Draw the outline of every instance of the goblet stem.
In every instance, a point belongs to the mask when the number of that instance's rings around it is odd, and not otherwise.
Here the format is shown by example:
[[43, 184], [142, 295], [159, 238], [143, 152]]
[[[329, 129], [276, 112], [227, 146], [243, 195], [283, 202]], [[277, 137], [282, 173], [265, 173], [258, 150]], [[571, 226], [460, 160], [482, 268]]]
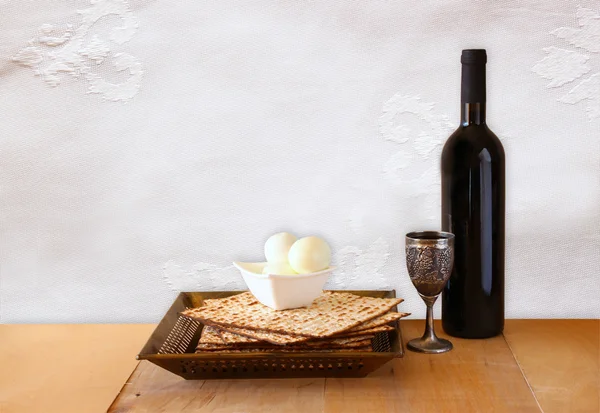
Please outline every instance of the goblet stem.
[[421, 297], [426, 304], [427, 308], [425, 332], [422, 337], [411, 340], [407, 343], [407, 348], [414, 351], [426, 353], [442, 353], [451, 350], [453, 346], [449, 341], [442, 338], [437, 337], [434, 330], [433, 309], [434, 304], [439, 295], [437, 296], [425, 296], [420, 294]]
[[420, 295], [421, 297], [426, 304], [427, 308], [426, 313], [426, 326], [425, 331], [422, 337], [424, 339], [428, 339], [432, 341], [437, 341], [438, 339], [436, 335], [434, 330], [433, 307], [439, 295], [433, 296], [433, 297]]

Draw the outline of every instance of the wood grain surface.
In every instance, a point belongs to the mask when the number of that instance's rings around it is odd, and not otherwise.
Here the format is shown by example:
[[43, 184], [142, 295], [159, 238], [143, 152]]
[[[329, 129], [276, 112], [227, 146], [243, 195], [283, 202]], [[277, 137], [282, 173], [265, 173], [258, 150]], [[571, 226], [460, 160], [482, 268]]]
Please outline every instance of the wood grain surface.
[[[152, 331], [154, 325], [0, 325], [0, 413], [106, 412], [111, 404], [109, 412], [282, 412], [458, 412], [598, 412], [600, 401], [600, 320], [507, 320], [505, 336], [487, 340], [453, 340], [456, 349], [443, 355], [426, 355], [408, 352], [405, 358], [396, 360], [364, 379], [323, 379], [186, 381], [147, 362], [141, 362], [129, 378], [136, 362], [134, 358]], [[402, 321], [405, 339], [422, 334], [423, 320]]]
[[[503, 337], [498, 337], [486, 340], [471, 340], [451, 339], [455, 347], [451, 352], [439, 355], [427, 355], [407, 351], [404, 358], [397, 361], [363, 380], [328, 380], [325, 395], [325, 412], [342, 412], [380, 411], [385, 412], [438, 412], [442, 411], [455, 412], [538, 412], [539, 408], [514, 358]], [[419, 336], [423, 327], [423, 322], [409, 322], [402, 325], [406, 339]], [[441, 326], [436, 321], [436, 327], [441, 337], [446, 337], [441, 331]]]
[[600, 412], [600, 320], [549, 320], [533, 322], [529, 320], [510, 320], [505, 333], [505, 337], [545, 413], [559, 413]]
[[86, 413], [105, 412], [112, 400], [136, 366], [135, 356], [155, 327], [155, 325], [0, 325], [0, 413]]

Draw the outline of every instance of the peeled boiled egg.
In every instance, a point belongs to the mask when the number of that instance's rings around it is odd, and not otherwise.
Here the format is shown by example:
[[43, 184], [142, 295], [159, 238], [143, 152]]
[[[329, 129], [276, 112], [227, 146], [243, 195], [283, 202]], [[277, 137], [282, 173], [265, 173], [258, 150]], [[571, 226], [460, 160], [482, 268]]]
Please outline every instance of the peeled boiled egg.
[[276, 263], [288, 263], [288, 254], [291, 247], [298, 239], [290, 233], [282, 232], [272, 235], [266, 242], [264, 248], [265, 256], [269, 264]]
[[287, 275], [297, 275], [297, 274], [290, 265], [286, 262], [287, 263], [269, 263], [263, 270], [263, 274]]
[[323, 270], [330, 266], [331, 258], [331, 250], [328, 244], [321, 238], [314, 236], [309, 236], [298, 240], [292, 245], [289, 251], [288, 258], [290, 266], [298, 273], [303, 274], [315, 272]]

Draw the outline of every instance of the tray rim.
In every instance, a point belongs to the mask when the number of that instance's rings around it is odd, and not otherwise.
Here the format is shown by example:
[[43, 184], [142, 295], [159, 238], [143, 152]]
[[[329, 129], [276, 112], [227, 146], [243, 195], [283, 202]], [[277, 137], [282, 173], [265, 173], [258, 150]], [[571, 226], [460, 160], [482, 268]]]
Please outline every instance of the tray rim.
[[[321, 357], [345, 359], [358, 358], [356, 357], [373, 359], [380, 358], [385, 359], [402, 358], [404, 355], [404, 345], [400, 323], [403, 319], [398, 319], [395, 323], [395, 331], [398, 338], [399, 350], [390, 352], [364, 352], [358, 351], [336, 352], [318, 353], [320, 352], [309, 352], [295, 353], [273, 351], [256, 353], [252, 352], [228, 353], [215, 352], [210, 354], [194, 353], [161, 354], [153, 352], [143, 352], [149, 346], [152, 340], [163, 324], [171, 324], [170, 317], [173, 313], [180, 314], [174, 307], [178, 305], [178, 301], [189, 294], [217, 294], [222, 293], [233, 295], [237, 293], [242, 293], [249, 290], [228, 290], [214, 291], [187, 291], [179, 293], [136, 357], [137, 360], [184, 360], [239, 360], [241, 357], [255, 359], [306, 359], [310, 358]], [[396, 297], [396, 289], [385, 290], [323, 290], [328, 291], [369, 294], [376, 293], [383, 293], [388, 294], [392, 297]], [[397, 306], [395, 306], [391, 309], [398, 311]]]

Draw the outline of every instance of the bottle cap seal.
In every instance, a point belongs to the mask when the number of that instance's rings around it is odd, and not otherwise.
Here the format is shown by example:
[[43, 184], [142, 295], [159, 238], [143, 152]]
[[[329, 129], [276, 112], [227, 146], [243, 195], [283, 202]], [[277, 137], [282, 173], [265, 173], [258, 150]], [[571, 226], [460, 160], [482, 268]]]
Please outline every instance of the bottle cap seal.
[[462, 64], [487, 64], [487, 55], [485, 49], [465, 49], [467, 50], [462, 50], [461, 61]]

